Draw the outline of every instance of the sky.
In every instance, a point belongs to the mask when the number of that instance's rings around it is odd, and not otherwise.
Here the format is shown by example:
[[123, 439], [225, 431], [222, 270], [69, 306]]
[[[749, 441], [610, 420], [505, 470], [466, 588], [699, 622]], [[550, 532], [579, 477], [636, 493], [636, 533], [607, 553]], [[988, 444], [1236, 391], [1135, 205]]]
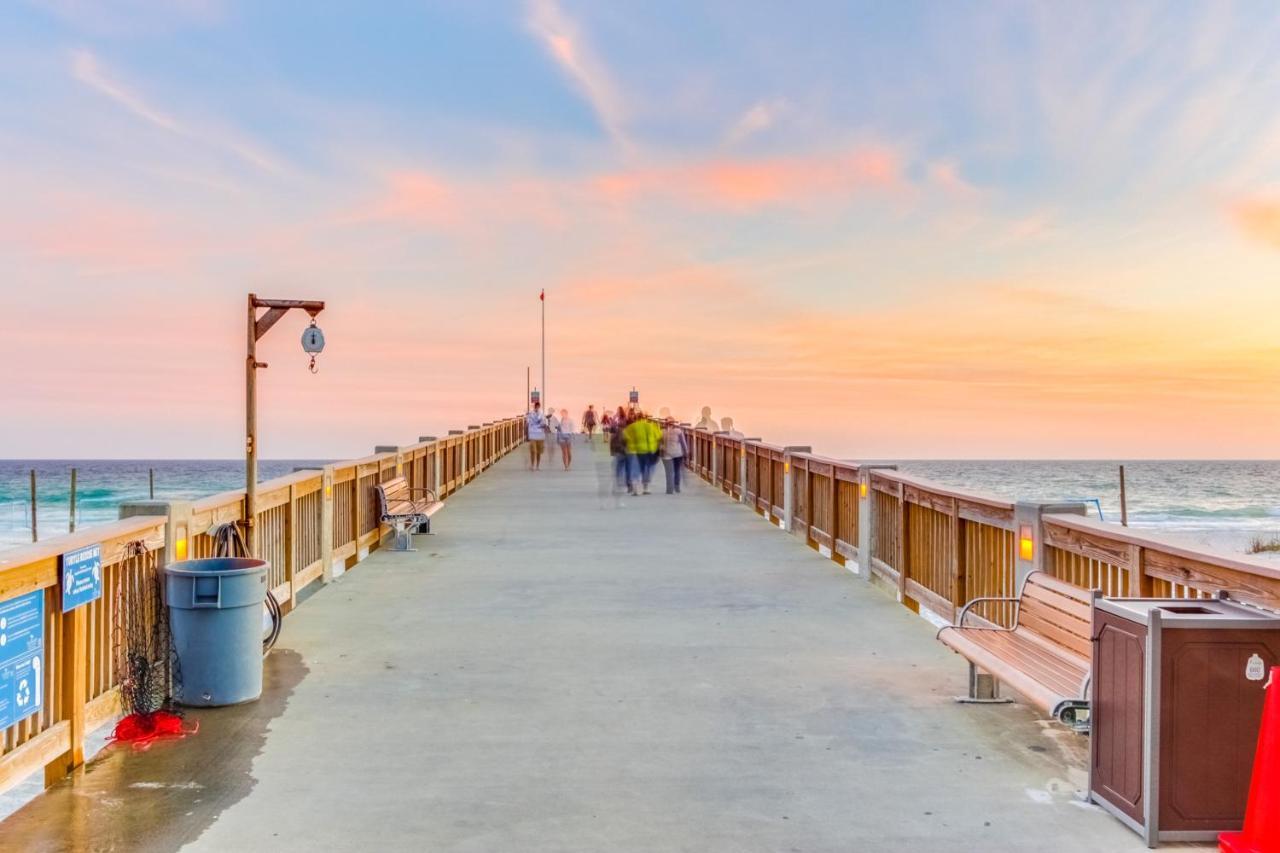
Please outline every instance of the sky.
[[749, 435], [845, 458], [1275, 458], [1280, 396], [1280, 19], [1269, 2], [638, 2], [233, 2], [229, 0], [15, 0], [0, 7], [0, 457], [233, 457], [242, 452], [245, 296], [327, 300], [319, 322], [329, 342], [312, 376], [298, 342], [306, 316], [288, 316], [260, 344], [260, 453], [269, 458], [341, 458], [523, 411], [527, 366], [539, 385], [539, 291], [547, 292], [547, 397], [555, 407], [616, 406], [634, 385], [644, 405], [694, 420], [705, 405]]

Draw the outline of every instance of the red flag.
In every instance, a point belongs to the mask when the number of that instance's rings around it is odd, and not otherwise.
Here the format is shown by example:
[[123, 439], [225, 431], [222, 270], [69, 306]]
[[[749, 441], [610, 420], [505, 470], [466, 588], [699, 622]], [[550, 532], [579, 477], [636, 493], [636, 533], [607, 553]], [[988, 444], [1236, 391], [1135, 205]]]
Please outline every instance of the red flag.
[[540, 301], [545, 301], [545, 289], [540, 290]]

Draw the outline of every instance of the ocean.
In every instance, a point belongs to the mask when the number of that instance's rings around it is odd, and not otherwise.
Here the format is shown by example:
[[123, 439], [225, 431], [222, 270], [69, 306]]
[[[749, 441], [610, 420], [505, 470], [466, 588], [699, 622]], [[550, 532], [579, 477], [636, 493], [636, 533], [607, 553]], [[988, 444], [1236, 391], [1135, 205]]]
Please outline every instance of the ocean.
[[[1242, 553], [1252, 537], [1280, 536], [1280, 461], [1170, 461], [1125, 462], [1130, 526], [1175, 534], [1202, 546]], [[120, 501], [148, 498], [148, 470], [155, 468], [156, 498], [190, 499], [243, 486], [243, 461], [237, 460], [0, 460], [0, 548], [30, 542], [29, 470], [36, 469], [39, 531], [42, 540], [67, 531], [70, 468], [78, 469], [77, 528], [115, 519]], [[897, 462], [900, 470], [962, 490], [1015, 499], [1046, 501], [1081, 500], [1095, 502], [1090, 514], [1119, 522], [1118, 461], [994, 460], [918, 460]], [[259, 464], [263, 480], [324, 463], [317, 460], [267, 460]]]
[[[36, 470], [38, 532], [41, 540], [67, 532], [69, 523], [70, 470], [77, 468], [77, 530], [117, 519], [120, 502], [149, 498], [149, 470], [155, 470], [155, 498], [160, 499], [193, 499], [244, 486], [244, 460], [0, 460], [0, 548], [31, 542], [30, 502], [30, 470]], [[290, 473], [300, 467], [318, 467], [326, 463], [314, 460], [261, 460], [259, 464], [260, 479], [264, 480]]]

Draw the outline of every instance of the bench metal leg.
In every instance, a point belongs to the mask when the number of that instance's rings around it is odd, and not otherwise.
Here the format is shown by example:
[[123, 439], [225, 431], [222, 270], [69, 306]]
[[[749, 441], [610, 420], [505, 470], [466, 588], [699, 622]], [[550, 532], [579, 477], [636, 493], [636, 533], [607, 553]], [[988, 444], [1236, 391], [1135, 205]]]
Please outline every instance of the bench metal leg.
[[959, 703], [986, 704], [995, 704], [1012, 703], [1011, 699], [1001, 698], [999, 694], [999, 683], [993, 675], [980, 671], [973, 663], [969, 663], [969, 695], [964, 697], [955, 697], [955, 701]]

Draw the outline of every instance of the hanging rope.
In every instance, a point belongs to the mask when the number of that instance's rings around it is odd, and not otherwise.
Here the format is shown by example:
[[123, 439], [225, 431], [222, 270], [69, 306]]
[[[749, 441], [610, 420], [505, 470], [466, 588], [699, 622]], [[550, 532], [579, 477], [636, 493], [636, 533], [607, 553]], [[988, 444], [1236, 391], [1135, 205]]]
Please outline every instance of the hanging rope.
[[[248, 548], [239, 524], [231, 521], [217, 526], [209, 532], [214, 544], [214, 557], [249, 557]], [[266, 591], [265, 603], [271, 620], [271, 628], [263, 643], [263, 653], [264, 659], [277, 642], [282, 627], [283, 615], [279, 604], [270, 590]]]

